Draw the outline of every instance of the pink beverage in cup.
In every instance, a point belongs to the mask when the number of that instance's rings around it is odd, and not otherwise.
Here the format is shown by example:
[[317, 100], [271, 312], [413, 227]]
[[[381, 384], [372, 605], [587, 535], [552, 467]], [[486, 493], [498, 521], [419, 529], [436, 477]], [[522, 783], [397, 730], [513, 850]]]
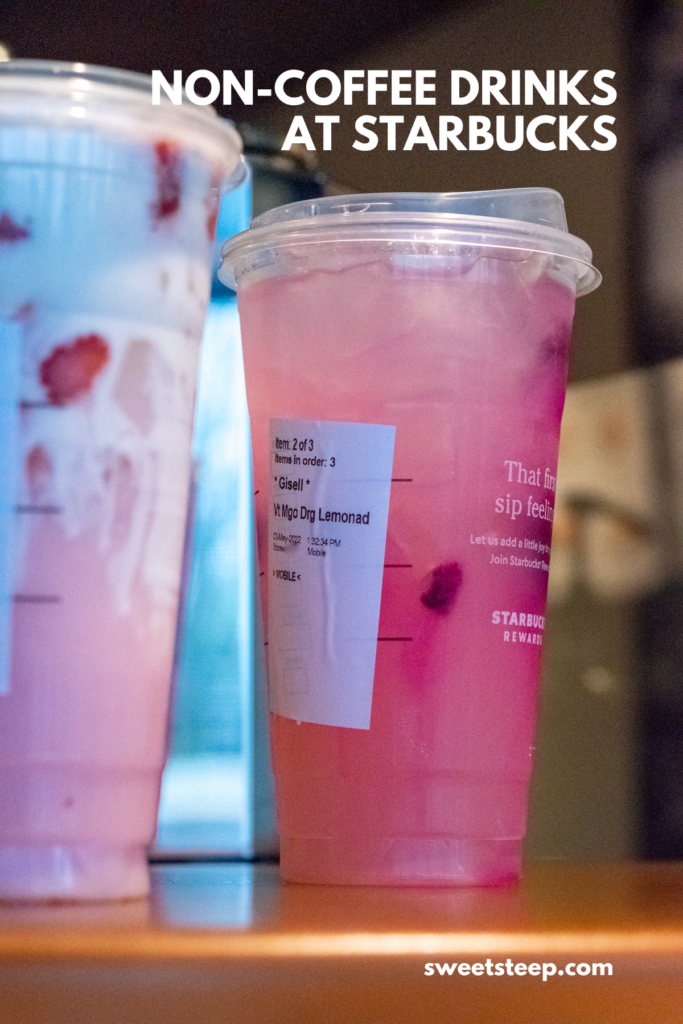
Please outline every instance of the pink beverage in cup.
[[147, 892], [146, 848], [153, 838], [165, 743], [166, 718], [188, 481], [198, 355], [210, 285], [213, 241], [221, 192], [241, 179], [240, 140], [229, 126], [199, 107], [175, 106], [164, 96], [153, 106], [150, 78], [100, 68], [23, 61], [0, 64], [0, 335], [2, 342], [0, 514], [0, 898], [113, 898]]
[[267, 628], [272, 742], [284, 878], [295, 881], [419, 885], [502, 883], [518, 876], [525, 825], [542, 646], [558, 445], [575, 297], [599, 284], [588, 247], [566, 232], [562, 199], [549, 189], [529, 189], [487, 193], [336, 197], [272, 211], [224, 248], [225, 262], [237, 282], [252, 432], [259, 550]]

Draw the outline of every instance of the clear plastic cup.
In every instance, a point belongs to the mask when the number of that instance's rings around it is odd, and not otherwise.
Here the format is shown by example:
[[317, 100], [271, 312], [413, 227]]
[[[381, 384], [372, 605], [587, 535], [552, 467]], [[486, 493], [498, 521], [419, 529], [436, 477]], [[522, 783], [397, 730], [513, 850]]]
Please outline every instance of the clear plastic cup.
[[252, 434], [261, 583], [266, 611], [272, 742], [284, 879], [313, 882], [424, 885], [504, 883], [518, 876], [525, 828], [543, 634], [558, 444], [575, 299], [600, 283], [587, 245], [567, 233], [562, 198], [546, 188], [479, 193], [363, 195], [299, 203], [264, 214], [224, 247], [223, 280], [234, 280], [238, 293]]
[[0, 63], [0, 330], [3, 367], [0, 406], [5, 439], [0, 478], [0, 898], [111, 898], [141, 895], [148, 890], [146, 848], [153, 838], [165, 743], [166, 718], [187, 495], [198, 354], [210, 289], [212, 247], [221, 194], [242, 179], [241, 143], [234, 129], [203, 108], [152, 103], [151, 78], [102, 68], [31, 61]]

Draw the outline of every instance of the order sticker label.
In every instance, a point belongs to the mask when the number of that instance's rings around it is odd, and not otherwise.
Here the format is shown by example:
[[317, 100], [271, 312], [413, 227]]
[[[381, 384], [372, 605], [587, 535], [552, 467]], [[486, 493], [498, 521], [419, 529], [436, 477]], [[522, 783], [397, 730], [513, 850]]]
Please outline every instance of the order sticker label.
[[299, 721], [363, 729], [369, 729], [377, 642], [395, 433], [395, 426], [325, 421], [271, 419], [270, 428], [269, 591], [268, 647], [270, 706], [273, 712]]

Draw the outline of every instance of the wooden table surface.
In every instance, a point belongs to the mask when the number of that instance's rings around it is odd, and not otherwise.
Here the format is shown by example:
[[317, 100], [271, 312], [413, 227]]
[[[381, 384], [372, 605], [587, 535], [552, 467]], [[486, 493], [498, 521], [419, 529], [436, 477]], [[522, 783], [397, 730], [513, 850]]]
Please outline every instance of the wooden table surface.
[[[0, 1024], [252, 1024], [356, 1024], [418, 1024], [422, 1022], [480, 1022], [484, 1024], [612, 1024], [683, 1024], [683, 864], [571, 864], [556, 862], [530, 866], [519, 885], [501, 889], [393, 889], [281, 885], [275, 866], [230, 864], [154, 865], [151, 898], [119, 904], [0, 906]], [[515, 964], [555, 965], [555, 976], [514, 974]], [[481, 975], [445, 971], [453, 965], [482, 963]]]

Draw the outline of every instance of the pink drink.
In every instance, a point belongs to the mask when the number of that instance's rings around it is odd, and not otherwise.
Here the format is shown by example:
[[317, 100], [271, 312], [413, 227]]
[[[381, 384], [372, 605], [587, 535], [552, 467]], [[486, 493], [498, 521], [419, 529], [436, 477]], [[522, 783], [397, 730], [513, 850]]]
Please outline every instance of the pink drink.
[[259, 549], [267, 579], [266, 554], [272, 546], [269, 530], [269, 418], [390, 424], [396, 427], [370, 728], [338, 728], [272, 714], [271, 729], [284, 878], [301, 881], [382, 884], [497, 884], [518, 876], [532, 761], [537, 692], [542, 646], [557, 455], [575, 294], [574, 281], [555, 273], [546, 254], [504, 250], [381, 256], [371, 247], [318, 245], [312, 258], [302, 245], [295, 251], [307, 273], [244, 277], [239, 294], [253, 444]]
[[[79, 79], [67, 65], [52, 71], [21, 61], [0, 75], [0, 308], [5, 343], [20, 365], [11, 399], [16, 412], [14, 493], [8, 496], [15, 513], [10, 530], [16, 557], [2, 584], [10, 589], [9, 658], [0, 678], [0, 898], [105, 898], [140, 895], [148, 891], [146, 848], [153, 838], [165, 744], [166, 719], [187, 495], [197, 362], [209, 287], [213, 236], [221, 186], [239, 161], [238, 137], [212, 118], [164, 104], [153, 117], [148, 83], [141, 77], [93, 69]], [[66, 113], [75, 103], [83, 113], [73, 120]]]

